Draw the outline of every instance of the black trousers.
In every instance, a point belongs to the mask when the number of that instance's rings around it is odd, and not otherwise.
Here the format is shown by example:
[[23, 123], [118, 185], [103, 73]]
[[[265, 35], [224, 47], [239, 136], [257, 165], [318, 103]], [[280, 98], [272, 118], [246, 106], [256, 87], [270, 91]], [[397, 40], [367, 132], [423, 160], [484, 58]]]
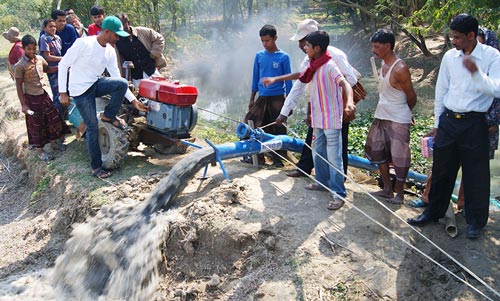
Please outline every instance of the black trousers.
[[[312, 152], [310, 148], [306, 146], [304, 146], [297, 166], [309, 175], [314, 167]], [[348, 158], [348, 142], [349, 122], [344, 122], [342, 125], [342, 153], [343, 165], [344, 173], [347, 174]], [[305, 142], [307, 145], [311, 146], [313, 133], [313, 128], [308, 126], [308, 130]]]
[[465, 214], [467, 224], [483, 227], [487, 224], [489, 210], [490, 182], [488, 128], [484, 113], [467, 113], [462, 117], [446, 109], [439, 118], [439, 125], [434, 147], [433, 156], [432, 177], [431, 188], [429, 194], [429, 205], [426, 209], [426, 213], [432, 218], [443, 218], [449, 204], [456, 180], [458, 169], [462, 165], [462, 176], [464, 188]]

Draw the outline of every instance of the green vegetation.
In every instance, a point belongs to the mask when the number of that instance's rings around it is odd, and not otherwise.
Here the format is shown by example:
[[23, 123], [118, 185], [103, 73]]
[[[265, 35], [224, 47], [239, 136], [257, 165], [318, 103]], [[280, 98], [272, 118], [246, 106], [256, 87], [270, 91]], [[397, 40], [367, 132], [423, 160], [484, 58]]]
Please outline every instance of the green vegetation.
[[32, 193], [30, 197], [30, 205], [34, 203], [35, 203], [42, 193], [46, 191], [49, 186], [50, 181], [50, 177], [49, 176], [45, 176], [38, 182], [35, 189]]
[[[169, 46], [176, 46], [177, 41], [171, 37], [181, 37], [183, 32], [190, 32], [189, 36], [199, 34], [207, 37], [213, 34], [212, 30], [214, 26], [224, 30], [242, 27], [257, 14], [266, 13], [290, 12], [305, 16], [313, 17], [325, 25], [325, 29], [340, 34], [365, 30], [373, 31], [377, 28], [389, 25], [393, 30], [403, 32], [427, 56], [431, 56], [424, 39], [431, 34], [447, 33], [447, 25], [454, 16], [463, 12], [467, 12], [477, 17], [483, 25], [498, 31], [500, 16], [500, 2], [491, 0], [447, 0], [443, 1], [425, 0], [359, 0], [355, 1], [333, 0], [278, 0], [274, 1], [262, 0], [143, 0], [107, 0], [98, 2], [109, 16], [122, 12], [127, 12], [132, 24], [151, 27], [165, 35]], [[72, 7], [84, 24], [92, 24], [88, 9], [98, 1], [90, 0], [35, 0], [29, 1], [3, 0], [0, 4], [0, 29], [5, 29], [17, 25], [22, 31], [39, 30], [41, 20], [50, 16], [50, 12], [60, 3], [62, 9]]]
[[197, 125], [193, 131], [192, 135], [200, 139], [209, 139], [212, 143], [217, 144], [222, 144], [222, 143], [238, 141], [238, 138], [235, 133], [235, 129], [236, 125], [232, 122], [224, 121], [216, 120], [218, 121], [208, 121], [199, 119]]

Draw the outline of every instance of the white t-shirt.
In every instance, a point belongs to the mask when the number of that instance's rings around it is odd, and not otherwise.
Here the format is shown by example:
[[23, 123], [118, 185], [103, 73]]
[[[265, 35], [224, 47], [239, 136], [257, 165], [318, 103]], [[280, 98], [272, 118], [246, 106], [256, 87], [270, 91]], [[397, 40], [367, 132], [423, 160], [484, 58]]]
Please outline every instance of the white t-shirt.
[[[121, 77], [118, 66], [116, 52], [113, 46], [107, 44], [103, 47], [97, 40], [97, 36], [90, 36], [77, 39], [73, 45], [68, 50], [59, 63], [58, 68], [59, 93], [66, 92], [67, 72], [70, 67], [69, 80], [69, 92], [71, 96], [79, 96], [85, 92], [101, 77], [106, 68], [112, 77]], [[130, 101], [136, 98], [128, 88], [125, 97]]]

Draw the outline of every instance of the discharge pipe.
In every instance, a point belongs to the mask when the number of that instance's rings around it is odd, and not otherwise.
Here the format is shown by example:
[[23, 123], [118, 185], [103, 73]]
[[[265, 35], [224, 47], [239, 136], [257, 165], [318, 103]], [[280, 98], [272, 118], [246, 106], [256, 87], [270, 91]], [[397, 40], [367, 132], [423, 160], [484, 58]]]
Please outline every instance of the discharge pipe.
[[[236, 133], [240, 141], [231, 143], [227, 143], [219, 145], [211, 145], [216, 151], [216, 156], [222, 160], [232, 158], [243, 156], [249, 156], [274, 150], [286, 150], [301, 153], [304, 146], [304, 141], [300, 139], [291, 137], [287, 135], [274, 135], [266, 133], [261, 128], [253, 129], [246, 124], [240, 123], [236, 129]], [[354, 155], [348, 154], [348, 165], [367, 170], [378, 170], [377, 164], [371, 164], [369, 160]], [[428, 176], [409, 170], [407, 178], [420, 182], [425, 182]]]

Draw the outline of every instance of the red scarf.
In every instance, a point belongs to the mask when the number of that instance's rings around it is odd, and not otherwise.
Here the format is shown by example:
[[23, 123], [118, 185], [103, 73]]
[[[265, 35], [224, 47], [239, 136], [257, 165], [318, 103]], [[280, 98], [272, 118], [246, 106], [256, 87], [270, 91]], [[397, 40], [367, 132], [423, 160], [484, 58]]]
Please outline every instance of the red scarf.
[[318, 68], [320, 67], [331, 59], [331, 57], [328, 52], [329, 51], [325, 51], [321, 56], [315, 59], [310, 59], [310, 63], [308, 68], [300, 75], [299, 80], [304, 83], [308, 83], [312, 80], [313, 76]]

